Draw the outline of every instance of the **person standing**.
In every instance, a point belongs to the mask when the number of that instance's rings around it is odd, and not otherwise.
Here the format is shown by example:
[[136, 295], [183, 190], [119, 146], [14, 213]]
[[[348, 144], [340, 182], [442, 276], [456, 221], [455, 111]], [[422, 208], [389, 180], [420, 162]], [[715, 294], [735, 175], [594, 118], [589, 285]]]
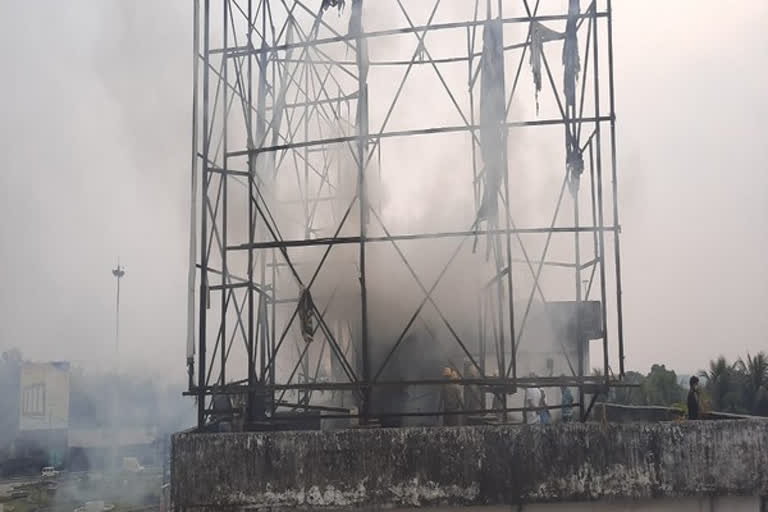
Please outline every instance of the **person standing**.
[[458, 426], [462, 424], [462, 417], [460, 413], [463, 409], [462, 396], [462, 390], [460, 384], [458, 383], [459, 377], [451, 368], [447, 367], [442, 371], [443, 378], [451, 382], [442, 386], [441, 397], [441, 408], [444, 413], [443, 418], [443, 426]]
[[540, 398], [539, 406], [540, 408], [539, 412], [540, 420], [541, 424], [546, 424], [550, 423], [551, 416], [546, 399], [546, 394], [543, 388], [539, 388]]
[[[542, 394], [540, 389], [536, 387], [530, 387], [525, 389], [524, 400], [525, 414], [525, 422], [528, 424], [540, 424], [541, 418], [538, 409], [540, 403], [542, 399]], [[529, 376], [533, 379], [537, 376], [532, 371]]]
[[689, 380], [689, 387], [690, 387], [687, 400], [688, 416], [689, 421], [699, 419], [700, 413], [699, 391], [698, 388], [699, 380], [696, 376], [692, 376]]
[[[480, 384], [473, 384], [465, 385], [463, 389], [463, 401], [466, 411], [474, 411], [475, 414], [485, 409], [485, 395], [481, 391]], [[468, 375], [471, 379], [478, 380], [481, 378], [480, 372], [478, 370], [474, 365], [467, 365], [465, 368], [465, 375]]]
[[569, 387], [565, 386], [561, 386], [561, 422], [568, 422], [572, 421], [573, 415], [573, 405], [574, 399]]

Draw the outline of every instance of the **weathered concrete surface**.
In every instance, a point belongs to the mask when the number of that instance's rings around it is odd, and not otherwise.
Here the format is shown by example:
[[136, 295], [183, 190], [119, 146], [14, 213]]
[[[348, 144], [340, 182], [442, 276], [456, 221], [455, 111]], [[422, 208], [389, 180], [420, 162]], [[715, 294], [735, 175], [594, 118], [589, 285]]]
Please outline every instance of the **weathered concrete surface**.
[[498, 504], [708, 495], [734, 495], [755, 496], [768, 494], [768, 422], [748, 420], [617, 424], [564, 424], [541, 426], [422, 428], [301, 432], [210, 434], [176, 434], [172, 447], [172, 500], [177, 507], [216, 509], [276, 507], [303, 508], [407, 507], [448, 504], [463, 505]]

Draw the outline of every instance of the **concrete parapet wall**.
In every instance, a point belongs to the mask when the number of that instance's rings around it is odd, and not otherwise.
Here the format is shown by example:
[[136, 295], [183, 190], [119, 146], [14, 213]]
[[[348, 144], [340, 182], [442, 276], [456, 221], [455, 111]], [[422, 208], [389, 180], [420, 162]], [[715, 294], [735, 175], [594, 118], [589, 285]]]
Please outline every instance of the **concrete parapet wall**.
[[634, 499], [702, 495], [768, 495], [768, 421], [719, 421], [613, 424], [562, 424], [539, 426], [461, 427], [255, 433], [205, 434], [182, 433], [174, 436], [172, 450], [172, 501], [179, 509], [308, 508], [406, 507], [447, 504], [458, 505], [504, 504], [609, 499]]

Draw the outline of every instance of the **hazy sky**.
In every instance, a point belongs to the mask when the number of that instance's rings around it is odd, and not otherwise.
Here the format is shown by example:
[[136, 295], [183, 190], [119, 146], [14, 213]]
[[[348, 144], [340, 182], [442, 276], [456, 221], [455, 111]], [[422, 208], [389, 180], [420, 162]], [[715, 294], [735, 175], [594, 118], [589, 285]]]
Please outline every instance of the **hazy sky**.
[[[110, 271], [119, 257], [128, 270], [122, 288], [121, 353], [127, 366], [184, 375], [188, 209], [189, 150], [191, 127], [191, 1], [114, 0], [13, 2], [0, 1], [0, 55], [5, 68], [0, 81], [0, 191], [0, 255], [0, 351], [17, 345], [30, 358], [98, 362], [113, 349], [115, 283]], [[721, 2], [696, 0], [674, 2], [614, 0], [618, 151], [627, 367], [642, 369], [659, 360], [685, 374], [698, 369], [721, 352], [730, 358], [768, 348], [768, 267], [764, 264], [768, 245], [768, 146], [765, 142], [763, 121], [768, 117], [767, 37], [768, 3], [747, 0], [726, 11]]]

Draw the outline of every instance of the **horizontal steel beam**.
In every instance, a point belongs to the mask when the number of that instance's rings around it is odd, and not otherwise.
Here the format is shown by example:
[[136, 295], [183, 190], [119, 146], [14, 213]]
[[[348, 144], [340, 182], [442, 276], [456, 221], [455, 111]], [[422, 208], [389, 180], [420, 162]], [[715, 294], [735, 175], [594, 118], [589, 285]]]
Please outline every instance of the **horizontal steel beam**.
[[[342, 36], [342, 35], [308, 41], [301, 41], [288, 44], [255, 48], [251, 45], [225, 48], [218, 48], [209, 50], [209, 54], [221, 54], [226, 52], [226, 58], [240, 57], [250, 54], [256, 55], [264, 53], [272, 53], [277, 51], [342, 42], [355, 41], [359, 38], [364, 39], [429, 31], [452, 29], [464, 29], [468, 27], [485, 25], [486, 20], [469, 20], [465, 21], [446, 23], [438, 23], [426, 25], [405, 27], [401, 28], [367, 32], [351, 35]], [[558, 15], [527, 16], [505, 18], [501, 21], [506, 24], [557, 21], [568, 21], [569, 15]], [[579, 15], [579, 19], [592, 18], [592, 13], [586, 12]], [[607, 12], [598, 12], [596, 16], [600, 18], [607, 17]]]
[[[247, 150], [232, 151], [227, 153], [227, 157], [238, 157], [245, 156], [251, 153], [255, 154], [285, 150], [288, 149], [351, 142], [358, 140], [358, 136], [337, 137], [269, 146]], [[405, 130], [386, 132], [379, 134], [369, 134], [368, 139], [381, 139], [407, 136], [479, 131], [480, 125], [459, 125], [455, 126]], [[506, 123], [507, 128], [514, 128], [561, 125], [573, 123], [582, 123], [605, 122], [611, 121], [612, 116], [601, 116], [599, 117], [583, 117], [566, 120], [562, 118], [525, 121], [514, 121]]]
[[[325, 382], [278, 384], [262, 386], [253, 390], [324, 390], [335, 391], [360, 389], [366, 387], [374, 388], [383, 387], [412, 386], [441, 386], [454, 384], [467, 385], [479, 385], [488, 388], [488, 392], [507, 390], [518, 388], [545, 388], [562, 387], [599, 386], [604, 387], [606, 383], [604, 377], [583, 376], [585, 377], [567, 376], [563, 377], [545, 377], [505, 378], [493, 377], [450, 380], [444, 378], [395, 381], [357, 382]], [[247, 385], [243, 382], [239, 381], [228, 384], [223, 388], [219, 385], [207, 386], [205, 390], [206, 394], [240, 394], [248, 391]], [[608, 382], [608, 387], [640, 387], [636, 384], [632, 384], [615, 379]], [[198, 387], [184, 393], [194, 395], [198, 394]]]
[[359, 236], [331, 237], [311, 239], [257, 242], [252, 244], [248, 243], [227, 247], [227, 250], [240, 250], [297, 247], [321, 246], [348, 244], [357, 244], [362, 241], [367, 243], [376, 242], [387, 242], [409, 240], [416, 240], [439, 239], [511, 233], [527, 234], [572, 233], [582, 232], [589, 233], [602, 231], [606, 232], [619, 231], [619, 228], [612, 226], [606, 226], [602, 228], [596, 227], [559, 227], [551, 228], [547, 227], [533, 228], [500, 229], [469, 231], [410, 234], [406, 234], [386, 236], [364, 237], [364, 239]]

